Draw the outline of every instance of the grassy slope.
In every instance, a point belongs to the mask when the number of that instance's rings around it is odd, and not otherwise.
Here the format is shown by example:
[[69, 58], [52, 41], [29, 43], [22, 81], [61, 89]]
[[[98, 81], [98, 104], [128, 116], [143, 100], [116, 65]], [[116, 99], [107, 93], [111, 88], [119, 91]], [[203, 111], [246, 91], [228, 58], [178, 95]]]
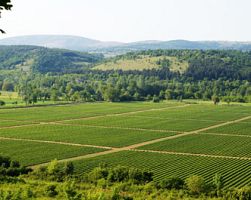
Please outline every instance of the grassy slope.
[[131, 70], [138, 70], [151, 69], [155, 69], [161, 67], [157, 63], [158, 60], [162, 60], [166, 58], [167, 59], [171, 61], [171, 65], [170, 67], [171, 71], [175, 71], [184, 72], [188, 67], [188, 63], [179, 61], [176, 57], [169, 57], [163, 56], [157, 57], [141, 56], [141, 57], [134, 60], [132, 59], [121, 59], [117, 61], [112, 61], [100, 64], [93, 69], [106, 70], [126, 70], [124, 71]]

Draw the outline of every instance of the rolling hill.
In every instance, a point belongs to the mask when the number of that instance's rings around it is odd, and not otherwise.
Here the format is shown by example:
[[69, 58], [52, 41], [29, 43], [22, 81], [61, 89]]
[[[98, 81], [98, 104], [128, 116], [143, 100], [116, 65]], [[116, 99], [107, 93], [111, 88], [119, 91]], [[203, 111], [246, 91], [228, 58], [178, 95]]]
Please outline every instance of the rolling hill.
[[0, 45], [26, 45], [39, 46], [51, 48], [57, 48], [73, 50], [80, 51], [86, 51], [92, 49], [96, 49], [110, 47], [111, 47], [123, 44], [122, 43], [112, 42], [102, 42], [100, 41], [87, 38], [78, 36], [60, 35], [32, 35], [28, 36], [23, 36], [13, 37], [7, 38], [0, 40]]
[[32, 46], [0, 46], [0, 70], [16, 70], [18, 69], [24, 71], [30, 71], [43, 73], [52, 72], [73, 72], [74, 70], [78, 70], [82, 69], [87, 68], [92, 64], [101, 60], [103, 56], [99, 54], [92, 54], [86, 53], [67, 50], [57, 49], [51, 49], [42, 47]]

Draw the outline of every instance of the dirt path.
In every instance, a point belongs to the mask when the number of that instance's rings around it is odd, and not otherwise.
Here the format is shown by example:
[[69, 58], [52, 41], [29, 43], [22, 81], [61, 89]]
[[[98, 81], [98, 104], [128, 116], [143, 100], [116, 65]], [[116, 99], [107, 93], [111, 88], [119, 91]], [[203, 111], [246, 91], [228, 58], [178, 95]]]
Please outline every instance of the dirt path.
[[161, 154], [178, 155], [191, 156], [204, 157], [217, 158], [228, 159], [245, 160], [251, 160], [251, 158], [249, 157], [244, 157], [228, 156], [212, 155], [208, 154], [192, 153], [173, 152], [165, 151], [147, 150], [142, 150], [134, 149], [130, 151], [142, 152], [157, 153]]
[[140, 113], [154, 111], [159, 111], [171, 109], [182, 108], [190, 106], [190, 104], [186, 104], [182, 105], [170, 107], [166, 107], [157, 109], [152, 108], [152, 109], [141, 110], [137, 111], [126, 112], [122, 113], [112, 114], [101, 115], [89, 117], [85, 117], [72, 119], [61, 120], [55, 121], [51, 121], [54, 122], [58, 123], [63, 122], [72, 121], [83, 120], [96, 119], [106, 117], [110, 117], [119, 116], [135, 114]]
[[95, 125], [76, 124], [61, 123], [57, 122], [51, 122], [50, 124], [58, 125], [62, 125], [62, 126], [66, 125], [70, 126], [74, 126], [87, 127], [94, 128], [111, 129], [125, 130], [142, 131], [155, 132], [170, 133], [174, 133], [181, 134], [186, 132], [179, 131], [169, 130], [153, 129], [136, 128], [129, 128], [125, 127], [111, 126]]
[[103, 146], [91, 145], [80, 144], [65, 142], [54, 141], [38, 140], [33, 139], [17, 138], [1, 137], [0, 136], [0, 140], [18, 141], [34, 142], [39, 143], [56, 144], [71, 146], [86, 147], [97, 148], [111, 150], [111, 149], [115, 149], [117, 148]]
[[8, 126], [0, 127], [0, 131], [2, 129], [13, 129], [22, 127], [26, 127], [35, 126], [44, 125], [44, 123], [30, 123], [30, 124], [16, 125], [12, 126]]
[[194, 133], [204, 132], [212, 129], [217, 128], [228, 125], [244, 121], [250, 119], [251, 119], [251, 116], [246, 116], [248, 117], [244, 117], [236, 120], [230, 121], [215, 125], [204, 128], [194, 131]]
[[251, 135], [243, 135], [239, 134], [241, 135], [235, 134], [231, 134], [217, 133], [201, 133], [204, 135], [208, 135], [221, 136], [234, 137], [238, 137], [251, 138]]
[[[108, 151], [90, 154], [71, 158], [59, 160], [60, 163], [64, 162], [80, 160], [88, 158], [98, 157], [98, 156], [110, 154], [123, 151], [134, 150], [137, 148], [147, 145], [157, 143], [163, 141], [174, 139], [181, 137], [183, 137], [189, 135], [197, 134], [201, 132], [220, 127], [240, 122], [251, 118], [251, 116], [250, 116], [239, 119], [222, 123], [204, 128], [196, 130], [195, 131], [185, 132], [181, 134], [162, 138], [152, 140], [136, 144], [125, 147], [113, 149]], [[184, 153], [172, 152], [171, 152], [165, 152], [170, 154], [172, 153], [178, 155], [182, 155], [199, 156], [210, 157], [219, 158], [246, 159], [244, 160], [250, 159], [251, 161], [251, 158], [243, 157], [220, 156], [213, 155], [199, 154]], [[32, 166], [31, 166], [33, 169], [39, 167], [47, 165], [49, 163], [42, 163], [44, 164], [40, 164]], [[162, 151], [150, 151], [153, 152], [159, 153]], [[138, 151], [149, 151], [147, 150], [135, 150]]]

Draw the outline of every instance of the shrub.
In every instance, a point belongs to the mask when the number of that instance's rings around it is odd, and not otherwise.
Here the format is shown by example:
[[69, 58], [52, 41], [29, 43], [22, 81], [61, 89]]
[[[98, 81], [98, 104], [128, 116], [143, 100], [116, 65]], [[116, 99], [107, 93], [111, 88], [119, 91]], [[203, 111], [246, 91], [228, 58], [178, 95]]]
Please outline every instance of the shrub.
[[4, 106], [6, 103], [4, 101], [0, 100], [0, 106]]
[[186, 179], [185, 182], [188, 189], [192, 194], [199, 194], [204, 192], [205, 190], [205, 182], [203, 177], [194, 175], [195, 176], [192, 176]]
[[162, 181], [158, 184], [159, 188], [166, 189], [181, 189], [183, 188], [185, 183], [184, 180], [176, 177], [171, 177]]

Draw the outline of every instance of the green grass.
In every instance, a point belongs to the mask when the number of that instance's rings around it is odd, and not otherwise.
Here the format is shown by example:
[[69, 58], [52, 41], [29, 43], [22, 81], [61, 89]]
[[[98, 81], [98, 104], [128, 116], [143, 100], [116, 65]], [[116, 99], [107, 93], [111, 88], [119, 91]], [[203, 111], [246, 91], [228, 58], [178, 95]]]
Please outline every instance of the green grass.
[[22, 165], [27, 165], [25, 166], [36, 164], [47, 162], [48, 162], [54, 159], [62, 159], [79, 156], [97, 152], [105, 151], [102, 149], [93, 148], [85, 147], [80, 147], [64, 145], [54, 144], [38, 143], [34, 142], [14, 141], [0, 140], [0, 155], [8, 156], [12, 158], [13, 160], [17, 160], [21, 162]]
[[196, 134], [198, 135], [191, 135], [174, 139], [172, 140], [168, 140], [153, 144], [141, 147], [140, 149], [148, 150], [163, 151], [176, 152], [187, 153], [202, 154], [215, 155], [226, 156], [247, 157], [251, 157], [251, 138], [238, 137], [234, 137], [210, 135]]
[[165, 59], [168, 59], [170, 62], [170, 70], [173, 71], [178, 71], [182, 73], [186, 71], [188, 67], [188, 62], [184, 61], [180, 61], [175, 57], [169, 57], [165, 56], [155, 57], [143, 56], [138, 57], [140, 58], [134, 59], [122, 59], [115, 61], [111, 61], [104, 63], [101, 64], [95, 67], [94, 68], [94, 69], [105, 70], [122, 70], [126, 71], [131, 70], [137, 70], [152, 69], [156, 69], [161, 67], [161, 66], [157, 64], [157, 61]]
[[127, 146], [138, 143], [155, 139], [170, 136], [175, 134], [173, 133], [162, 133], [151, 131], [138, 131], [126, 130], [114, 129], [96, 128], [92, 128], [80, 126], [55, 125], [54, 125], [37, 125], [39, 126], [21, 127], [13, 129], [0, 129], [0, 137], [6, 137], [21, 138], [30, 139], [45, 140], [66, 142], [82, 144], [96, 145], [116, 147], [120, 147]]
[[134, 167], [141, 169], [146, 169], [152, 171], [154, 174], [154, 180], [159, 181], [171, 176], [175, 176], [185, 178], [191, 175], [201, 175], [205, 178], [207, 182], [211, 181], [213, 176], [217, 173], [221, 174], [224, 178], [224, 186], [227, 187], [237, 186], [238, 187], [250, 184], [251, 180], [251, 172], [249, 169], [251, 162], [246, 160], [222, 159], [216, 158], [198, 157], [192, 156], [172, 155], [153, 153], [145, 152], [141, 152], [126, 151], [122, 152], [111, 154], [94, 158], [77, 161], [74, 162], [76, 169], [78, 173], [82, 173], [88, 171], [97, 166], [101, 163], [106, 163], [110, 166], [115, 166], [120, 165]]

